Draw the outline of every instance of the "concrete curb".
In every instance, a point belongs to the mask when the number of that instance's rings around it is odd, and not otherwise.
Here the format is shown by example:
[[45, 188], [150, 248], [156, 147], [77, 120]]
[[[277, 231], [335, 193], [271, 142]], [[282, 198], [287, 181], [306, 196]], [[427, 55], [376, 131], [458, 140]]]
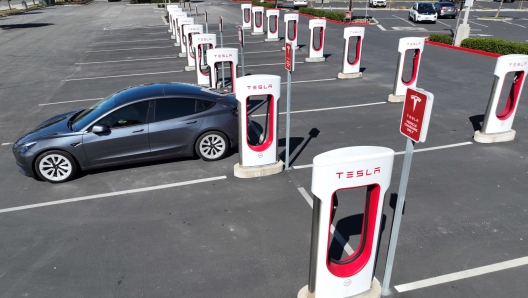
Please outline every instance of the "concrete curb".
[[477, 20], [492, 21], [511, 21], [514, 19], [512, 18], [503, 18], [499, 19], [489, 18], [484, 18], [478, 17]]

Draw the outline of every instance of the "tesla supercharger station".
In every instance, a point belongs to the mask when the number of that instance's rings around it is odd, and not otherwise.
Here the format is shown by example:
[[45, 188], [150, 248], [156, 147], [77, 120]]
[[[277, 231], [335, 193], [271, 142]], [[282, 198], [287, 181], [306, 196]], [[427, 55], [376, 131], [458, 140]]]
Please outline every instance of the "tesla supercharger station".
[[267, 23], [267, 38], [264, 40], [267, 42], [275, 42], [280, 41], [278, 34], [279, 28], [279, 24], [280, 10], [278, 9], [268, 9], [267, 11], [266, 9]]
[[203, 34], [203, 25], [200, 25], [194, 24], [192, 25], [187, 25], [183, 27], [183, 33], [185, 37], [185, 41], [187, 54], [187, 66], [185, 66], [185, 71], [191, 71], [195, 70], [195, 61], [196, 55], [192, 52], [193, 42], [193, 35], [202, 34]]
[[242, 28], [245, 29], [250, 29], [252, 24], [252, 4], [241, 4], [242, 16]]
[[[377, 281], [376, 286], [371, 289], [373, 283], [374, 269], [384, 198], [390, 183], [395, 151], [386, 147], [362, 146], [337, 149], [317, 155], [313, 160], [312, 182], [313, 204], [312, 232], [309, 277], [308, 285], [299, 291], [298, 298], [339, 298], [350, 297], [370, 291], [379, 293], [381, 290]], [[336, 201], [338, 191], [356, 188], [366, 188], [366, 200], [357, 203], [364, 206], [364, 212], [359, 245], [351, 255], [340, 260], [334, 260], [330, 258], [331, 229], [334, 211], [337, 206]], [[346, 199], [340, 196], [340, 200]]]
[[179, 53], [179, 57], [187, 57], [187, 44], [186, 37], [184, 33], [183, 28], [188, 25], [193, 25], [194, 23], [194, 18], [187, 17], [177, 18], [178, 29], [181, 43], [180, 44], [181, 52]]
[[[211, 72], [212, 71], [204, 72], [204, 69], [208, 68], [206, 66], [206, 61], [209, 57], [209, 51], [216, 48], [216, 34], [199, 34], [191, 36], [193, 42], [192, 47], [195, 58], [195, 66], [197, 78], [197, 84], [204, 86], [209, 86], [210, 81], [209, 77]], [[207, 52], [207, 57], [205, 56]]]
[[[182, 9], [178, 8], [178, 6], [176, 5], [170, 5], [172, 6], [167, 6], [167, 8], [169, 24], [170, 27], [168, 31], [170, 33], [174, 33], [173, 22], [173, 15], [171, 14], [178, 12], [182, 12]], [[170, 39], [174, 39], [174, 34], [172, 34]]]
[[173, 12], [172, 15], [172, 26], [173, 30], [172, 34], [171, 39], [175, 39], [174, 47], [175, 46], [180, 46], [181, 38], [180, 28], [178, 24], [178, 20], [181, 18], [187, 18], [187, 13], [185, 12]]
[[218, 88], [219, 78], [219, 74], [222, 62], [227, 65], [231, 72], [230, 76], [231, 80], [231, 93], [236, 93], [236, 84], [238, 61], [238, 49], [234, 48], [216, 48], [207, 51], [207, 64], [210, 70], [210, 86], [214, 88]]
[[[295, 49], [298, 49], [297, 43], [299, 16], [298, 14], [291, 13], [289, 14], [285, 14], [284, 16], [285, 28], [285, 44], [290, 42]], [[289, 33], [290, 29], [290, 26], [292, 26], [292, 34], [291, 37]], [[285, 46], [281, 49], [285, 50]]]
[[252, 7], [253, 19], [253, 30], [252, 35], [263, 35], [264, 33], [263, 27], [264, 17], [264, 7], [258, 6], [254, 6], [256, 7]]
[[[416, 88], [417, 81], [421, 57], [424, 49], [425, 38], [421, 37], [409, 37], [405, 38], [400, 38], [398, 49], [399, 54], [397, 67], [394, 84], [393, 93], [389, 95], [388, 100], [390, 102], [404, 102], [407, 88]], [[413, 51], [412, 64], [411, 76], [408, 80], [404, 80], [403, 76], [404, 68], [404, 63], [406, 54], [408, 50]]]
[[[280, 98], [281, 80], [280, 76], [272, 75], [252, 75], [243, 77], [236, 79], [237, 90], [236, 95], [238, 102], [239, 138], [239, 162], [234, 167], [234, 176], [241, 178], [250, 178], [270, 175], [278, 173], [283, 170], [283, 162], [279, 160], [277, 155], [278, 137], [278, 102]], [[265, 134], [259, 138], [258, 144], [250, 144], [249, 135], [249, 130], [254, 129], [248, 115], [248, 107], [250, 98], [256, 96], [265, 96], [268, 106], [268, 112], [263, 127]]]
[[[362, 73], [360, 67], [365, 28], [363, 27], [348, 27], [344, 29], [344, 42], [343, 59], [341, 72], [337, 75], [339, 79], [343, 79], [362, 78]], [[355, 50], [351, 56], [351, 48]]]
[[[514, 139], [516, 133], [512, 126], [516, 111], [528, 70], [528, 55], [513, 54], [498, 57], [494, 73], [495, 77], [481, 130], [474, 133], [474, 141], [481, 143], [490, 143], [510, 141]], [[506, 75], [512, 72], [514, 76], [512, 84], [508, 86], [508, 82], [505, 81]], [[505, 103], [500, 103], [500, 97], [503, 92], [509, 92]], [[499, 109], [499, 105], [504, 107]]]
[[324, 50], [324, 44], [325, 38], [324, 38], [326, 26], [326, 20], [322, 19], [313, 19], [309, 21], [309, 28], [311, 31], [310, 42], [309, 57], [305, 58], [305, 62], [323, 62], [326, 60], [323, 54]]

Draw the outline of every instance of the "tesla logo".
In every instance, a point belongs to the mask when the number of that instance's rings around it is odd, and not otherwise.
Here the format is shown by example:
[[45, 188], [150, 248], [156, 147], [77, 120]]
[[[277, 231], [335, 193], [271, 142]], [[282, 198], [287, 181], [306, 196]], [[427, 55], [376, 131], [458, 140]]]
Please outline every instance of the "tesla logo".
[[350, 31], [349, 34], [359, 34], [363, 32], [360, 31]]
[[217, 58], [228, 58], [233, 57], [233, 54], [215, 54], [214, 57]]
[[350, 171], [344, 172], [336, 172], [337, 176], [338, 174], [338, 179], [344, 178], [359, 178], [365, 176], [369, 176], [374, 174], [381, 173], [380, 168], [381, 167], [375, 167], [372, 172], [369, 169], [365, 170]]
[[414, 102], [413, 105], [413, 113], [415, 109], [418, 102], [421, 102], [421, 98], [415, 95], [411, 95], [411, 100], [412, 98]]
[[526, 62], [517, 62], [509, 63], [509, 66], [512, 67], [524, 66], [528, 64], [528, 62], [524, 61]]
[[352, 284], [352, 281], [350, 279], [346, 279], [348, 280], [345, 280], [343, 284], [345, 285], [343, 286], [348, 286]]
[[407, 43], [408, 46], [417, 46], [422, 44], [418, 42], [413, 42], [415, 43]]
[[197, 40], [201, 42], [206, 42], [211, 41], [214, 39], [212, 38], [197, 38]]
[[254, 90], [263, 90], [270, 89], [274, 86], [271, 84], [267, 84], [269, 85], [259, 85], [247, 86], [248, 91], [249, 90], [253, 89]]
[[312, 24], [316, 27], [319, 27], [324, 25], [324, 23], [322, 22], [315, 22]]
[[201, 31], [200, 28], [187, 27], [186, 30], [188, 32], [193, 31], [191, 32], [196, 32]]

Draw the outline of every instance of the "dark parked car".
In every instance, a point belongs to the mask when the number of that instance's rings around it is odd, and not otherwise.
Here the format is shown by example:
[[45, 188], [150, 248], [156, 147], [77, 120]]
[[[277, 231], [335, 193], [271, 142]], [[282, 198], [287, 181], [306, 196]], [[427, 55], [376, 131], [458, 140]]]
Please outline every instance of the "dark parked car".
[[217, 90], [179, 83], [155, 84], [130, 87], [109, 96], [88, 109], [74, 111], [54, 117], [45, 121], [15, 142], [13, 150], [19, 170], [22, 174], [55, 183], [64, 182], [72, 178], [78, 169], [83, 170], [172, 157], [199, 155], [203, 160], [211, 161], [223, 158], [230, 147], [236, 147], [238, 139], [237, 101], [233, 94], [227, 94]]
[[437, 12], [438, 18], [442, 17], [446, 17], [455, 18], [458, 14], [458, 8], [454, 3], [450, 2], [438, 2], [434, 4], [435, 10]]

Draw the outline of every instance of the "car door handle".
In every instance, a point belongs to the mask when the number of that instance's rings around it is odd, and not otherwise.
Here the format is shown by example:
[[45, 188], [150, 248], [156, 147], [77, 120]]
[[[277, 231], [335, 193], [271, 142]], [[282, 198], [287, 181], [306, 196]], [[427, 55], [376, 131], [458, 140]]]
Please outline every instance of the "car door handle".
[[197, 121], [193, 121], [191, 122], [187, 122], [187, 124], [192, 124], [197, 123]]
[[141, 130], [133, 131], [133, 133], [141, 132], [145, 130], [143, 129], [139, 129]]

